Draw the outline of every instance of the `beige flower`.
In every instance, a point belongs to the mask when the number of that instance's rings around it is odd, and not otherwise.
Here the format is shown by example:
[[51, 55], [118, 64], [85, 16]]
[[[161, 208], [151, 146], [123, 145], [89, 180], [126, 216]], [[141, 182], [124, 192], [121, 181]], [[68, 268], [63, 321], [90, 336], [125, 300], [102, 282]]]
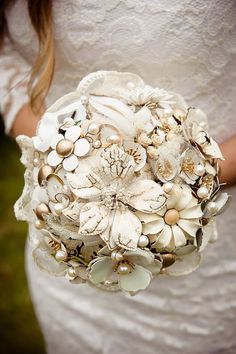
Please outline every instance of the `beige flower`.
[[137, 215], [143, 223], [143, 233], [146, 235], [156, 235], [155, 240], [155, 247], [158, 249], [166, 248], [171, 249], [185, 245], [187, 240], [195, 237], [197, 231], [201, 226], [199, 219], [203, 214], [197, 199], [193, 196], [190, 188], [186, 185], [178, 186], [180, 185], [175, 185], [166, 203], [166, 206], [154, 214], [150, 215], [141, 213], [137, 213]]
[[81, 208], [80, 217], [80, 228], [79, 233], [83, 235], [99, 235], [106, 244], [112, 249], [118, 246], [129, 250], [133, 250], [137, 248], [139, 237], [141, 236], [142, 226], [138, 217], [134, 214], [132, 210], [138, 210], [147, 213], [155, 213], [165, 204], [166, 198], [160, 185], [149, 179], [137, 179], [134, 174], [136, 166], [134, 158], [121, 149], [116, 144], [104, 150], [101, 155], [100, 168], [96, 170], [91, 169], [84, 173], [67, 174], [68, 183], [72, 191], [79, 200], [85, 200], [88, 202]]

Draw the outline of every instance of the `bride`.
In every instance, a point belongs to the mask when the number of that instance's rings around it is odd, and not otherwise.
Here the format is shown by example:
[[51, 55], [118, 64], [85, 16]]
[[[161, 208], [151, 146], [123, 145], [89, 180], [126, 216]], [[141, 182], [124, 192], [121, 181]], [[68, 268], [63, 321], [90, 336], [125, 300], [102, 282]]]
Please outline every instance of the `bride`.
[[[196, 106], [208, 113], [211, 134], [221, 142], [226, 141], [221, 145], [226, 161], [221, 163], [221, 180], [231, 185], [236, 184], [236, 134], [235, 105], [236, 90], [235, 79], [236, 55], [236, 4], [234, 0], [221, 1], [213, 0], [170, 0], [123, 0], [91, 1], [13, 0], [0, 2], [0, 37], [1, 41], [0, 76], [1, 113], [4, 117], [6, 132], [15, 138], [18, 134], [34, 135], [40, 114], [60, 96], [75, 89], [81, 78], [92, 71], [105, 70], [131, 71], [141, 76], [147, 83], [181, 93], [192, 106]], [[84, 285], [76, 286], [67, 282], [64, 278], [53, 278], [37, 269], [31, 258], [31, 243], [27, 241], [26, 254], [26, 267], [29, 285], [37, 316], [42, 329], [49, 354], [105, 353], [154, 354], [197, 354], [236, 353], [235, 329], [236, 323], [236, 288], [235, 233], [235, 200], [219, 222], [219, 240], [208, 248], [200, 268], [192, 274], [178, 278], [162, 278], [152, 282], [151, 286], [144, 292], [132, 297], [119, 293], [106, 293]], [[236, 195], [235, 187], [231, 187], [230, 194]]]

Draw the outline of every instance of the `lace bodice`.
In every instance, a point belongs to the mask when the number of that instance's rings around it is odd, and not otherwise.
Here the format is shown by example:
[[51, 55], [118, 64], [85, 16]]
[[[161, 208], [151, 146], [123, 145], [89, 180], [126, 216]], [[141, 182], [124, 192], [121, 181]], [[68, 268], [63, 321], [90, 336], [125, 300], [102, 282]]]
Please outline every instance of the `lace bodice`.
[[[236, 20], [236, 4], [234, 0], [227, 0], [223, 2], [219, 0], [188, 0], [180, 1], [174, 0], [168, 1], [164, 0], [146, 1], [134, 0], [84, 1], [80, 0], [64, 1], [58, 0], [53, 3], [54, 31], [56, 46], [56, 70], [54, 80], [48, 98], [49, 105], [58, 97], [74, 89], [81, 78], [90, 72], [102, 69], [108, 70], [129, 71], [137, 73], [151, 84], [180, 92], [191, 105], [199, 106], [209, 114], [210, 123], [215, 132], [217, 138], [223, 139], [228, 135], [226, 122], [233, 121], [232, 101], [235, 97], [236, 87], [229, 83], [234, 82], [236, 73], [233, 69], [236, 64]], [[37, 40], [28, 16], [25, 0], [18, 0], [14, 6], [9, 10], [8, 17], [9, 29], [16, 52], [8, 53], [7, 70], [10, 71], [10, 63], [15, 66], [18, 64], [20, 70], [25, 71], [21, 60], [19, 64], [14, 53], [21, 56], [30, 70], [37, 52]], [[9, 87], [5, 85], [4, 95]], [[0, 64], [3, 70], [2, 58]], [[13, 74], [9, 72], [9, 79]], [[225, 102], [222, 106], [222, 98]]]
[[[56, 69], [54, 79], [47, 100], [47, 106], [66, 93], [75, 89], [80, 79], [90, 72], [103, 69], [107, 70], [130, 71], [138, 74], [148, 83], [178, 92], [184, 96], [190, 105], [199, 107], [208, 113], [211, 133], [217, 140], [222, 141], [236, 131], [235, 107], [236, 87], [235, 83], [236, 73], [236, 2], [232, 0], [104, 0], [74, 0], [68, 1], [58, 0], [53, 2], [54, 33], [56, 45]], [[191, 353], [236, 353], [236, 342], [234, 338], [236, 297], [235, 276], [235, 232], [236, 222], [234, 216], [235, 200], [219, 224], [219, 239], [216, 244], [209, 246], [202, 265], [194, 274], [176, 279], [163, 279], [153, 284], [150, 290], [131, 299], [118, 294], [113, 297], [82, 286], [78, 288], [65, 284], [62, 279], [55, 279], [41, 273], [33, 265], [29, 251], [27, 268], [33, 297], [44, 334], [47, 340], [49, 353], [78, 353], [78, 344], [82, 353], [120, 353], [129, 347], [129, 353], [187, 354]], [[7, 15], [11, 40], [4, 48], [0, 58], [0, 82], [1, 110], [5, 117], [7, 131], [9, 131], [17, 110], [27, 101], [26, 84], [30, 69], [35, 58], [38, 44], [28, 16], [26, 2], [19, 0], [9, 10]], [[235, 190], [230, 191], [235, 195]]]

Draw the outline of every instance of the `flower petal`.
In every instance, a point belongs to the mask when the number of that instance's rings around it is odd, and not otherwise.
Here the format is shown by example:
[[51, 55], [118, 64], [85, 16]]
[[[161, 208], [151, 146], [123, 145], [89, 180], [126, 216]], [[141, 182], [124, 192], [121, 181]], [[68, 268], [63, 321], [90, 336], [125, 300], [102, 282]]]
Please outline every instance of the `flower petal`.
[[81, 134], [81, 128], [78, 126], [75, 125], [71, 127], [66, 130], [65, 134], [65, 138], [73, 142], [75, 142], [78, 138], [79, 140], [79, 138]]
[[130, 199], [129, 205], [130, 205], [137, 210], [144, 212], [150, 213], [154, 213], [164, 206], [165, 202], [166, 202], [166, 198], [162, 189], [160, 185], [155, 182], [151, 180], [141, 180], [133, 182], [128, 188], [129, 192], [131, 192], [132, 196]]
[[189, 274], [198, 268], [200, 264], [201, 259], [201, 255], [196, 251], [191, 253], [181, 257], [182, 256], [177, 257], [175, 263], [169, 267], [164, 270], [163, 273], [166, 274], [173, 276], [177, 276]]
[[88, 140], [84, 138], [82, 138], [77, 141], [76, 142], [74, 146], [74, 154], [80, 157], [82, 157], [88, 154], [90, 150], [91, 146]]
[[200, 228], [200, 224], [199, 224], [198, 220], [190, 220], [180, 219], [177, 224], [179, 225], [181, 229], [182, 229], [188, 234], [193, 237], [195, 237], [198, 229]]
[[182, 186], [181, 197], [177, 199], [177, 201], [175, 205], [175, 208], [178, 210], [183, 210], [188, 205], [192, 198], [193, 198], [192, 193], [190, 188], [186, 186]]
[[161, 232], [157, 237], [157, 239], [154, 245], [157, 248], [163, 248], [167, 246], [168, 246], [171, 241], [172, 237], [172, 231], [170, 226], [166, 225], [165, 226]]
[[124, 149], [129, 155], [133, 156], [134, 160], [136, 164], [134, 170], [137, 171], [138, 171], [143, 168], [146, 163], [146, 158], [147, 158], [146, 154], [146, 150], [139, 144], [130, 142], [126, 142], [125, 144], [124, 142]]
[[112, 145], [110, 148], [104, 149], [103, 153], [101, 154], [102, 160], [101, 158], [101, 163], [103, 171], [106, 175], [112, 179], [116, 178], [118, 177], [123, 179], [134, 174], [135, 163], [134, 158], [125, 152], [116, 145]]
[[81, 208], [80, 219], [80, 226], [79, 233], [83, 235], [96, 235], [101, 234], [105, 231], [109, 224], [109, 219], [110, 211], [101, 204], [99, 203], [87, 203], [86, 205]]
[[63, 168], [67, 171], [72, 171], [78, 166], [79, 162], [77, 156], [76, 156], [73, 154], [63, 160]]
[[210, 143], [202, 148], [205, 154], [206, 154], [211, 157], [216, 158], [223, 160], [224, 160], [224, 158], [218, 145], [214, 139], [212, 138], [210, 138]]
[[35, 262], [40, 269], [41, 270], [46, 272], [54, 276], [63, 276], [66, 269], [67, 269], [67, 265], [61, 262], [57, 262], [53, 256], [51, 254], [50, 250], [43, 248], [39, 246], [34, 249], [32, 253], [33, 258]]
[[172, 227], [172, 231], [174, 236], [175, 244], [176, 247], [184, 246], [186, 243], [186, 238], [183, 232], [177, 225], [173, 225]]
[[90, 104], [95, 111], [105, 116], [107, 121], [114, 125], [119, 127], [119, 128], [125, 135], [134, 136], [135, 134], [134, 125], [133, 127], [134, 114], [130, 108], [119, 100], [112, 98], [108, 97], [104, 97], [92, 96], [89, 100]]
[[61, 163], [63, 159], [63, 158], [59, 156], [55, 150], [52, 151], [48, 154], [47, 161], [50, 166], [55, 167]]
[[58, 134], [52, 138], [51, 143], [51, 147], [54, 149], [56, 149], [56, 147], [59, 141], [63, 140], [64, 138], [65, 137], [61, 134]]
[[101, 191], [104, 185], [102, 180], [95, 172], [91, 172], [89, 173], [67, 174], [67, 178], [68, 184], [72, 191], [77, 197], [85, 199], [89, 199], [98, 197], [101, 193]]
[[200, 205], [198, 205], [191, 208], [182, 210], [179, 213], [181, 220], [182, 218], [187, 219], [194, 219], [202, 217], [203, 213]]
[[140, 220], [130, 211], [127, 209], [123, 211], [121, 210], [116, 210], [115, 213], [113, 223], [111, 229], [111, 233], [110, 237], [112, 238], [116, 245], [129, 250], [136, 250], [139, 238], [142, 230], [142, 226]]
[[163, 218], [158, 216], [157, 215], [156, 220], [153, 221], [143, 225], [143, 234], [147, 235], [150, 234], [155, 234], [160, 232], [164, 227], [165, 223]]
[[110, 258], [106, 257], [102, 257], [104, 258], [99, 259], [91, 265], [91, 267], [89, 273], [89, 278], [92, 283], [96, 284], [100, 283], [104, 281], [108, 278], [110, 274], [113, 270], [112, 268], [113, 262]]
[[32, 139], [35, 149], [42, 152], [46, 152], [49, 148], [51, 143], [51, 139], [46, 139], [42, 140], [40, 137], [36, 136], [34, 137], [32, 137]]
[[131, 273], [124, 275], [120, 275], [119, 280], [120, 285], [121, 289], [122, 289], [129, 292], [134, 292], [140, 290], [146, 289], [149, 284], [150, 284], [152, 277], [152, 273], [148, 270], [141, 266], [137, 265], [136, 264], [134, 269]]

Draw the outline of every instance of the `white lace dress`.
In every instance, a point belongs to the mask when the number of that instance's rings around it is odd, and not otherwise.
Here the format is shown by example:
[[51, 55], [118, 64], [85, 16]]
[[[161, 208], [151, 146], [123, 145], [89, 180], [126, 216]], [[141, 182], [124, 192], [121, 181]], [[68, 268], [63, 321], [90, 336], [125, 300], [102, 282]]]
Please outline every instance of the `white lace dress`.
[[[60, 96], [74, 89], [81, 78], [90, 72], [101, 69], [110, 70], [131, 71], [140, 75], [148, 83], [181, 93], [192, 106], [197, 106], [208, 112], [211, 133], [220, 142], [236, 131], [236, 70], [236, 2], [232, 0], [152, 0], [96, 0], [76, 0], [68, 1], [58, 0], [53, 2], [54, 27], [57, 59], [55, 76], [47, 101], [48, 106]], [[26, 267], [33, 301], [44, 336], [49, 354], [105, 353], [110, 354], [154, 354], [201, 354], [236, 353], [236, 239], [235, 198], [231, 207], [219, 221], [219, 240], [205, 251], [203, 263], [195, 273], [178, 278], [157, 278], [148, 289], [134, 297], [100, 291], [86, 285], [71, 285], [64, 279], [51, 277], [38, 270], [31, 260], [30, 244], [26, 252]], [[26, 86], [29, 71], [37, 52], [37, 41], [28, 16], [25, 0], [18, 0], [8, 13], [9, 30], [13, 41], [6, 44], [0, 58], [0, 76], [1, 109], [6, 121], [6, 131], [9, 131], [17, 111], [27, 101]], [[230, 193], [236, 196], [236, 189], [232, 188]]]

